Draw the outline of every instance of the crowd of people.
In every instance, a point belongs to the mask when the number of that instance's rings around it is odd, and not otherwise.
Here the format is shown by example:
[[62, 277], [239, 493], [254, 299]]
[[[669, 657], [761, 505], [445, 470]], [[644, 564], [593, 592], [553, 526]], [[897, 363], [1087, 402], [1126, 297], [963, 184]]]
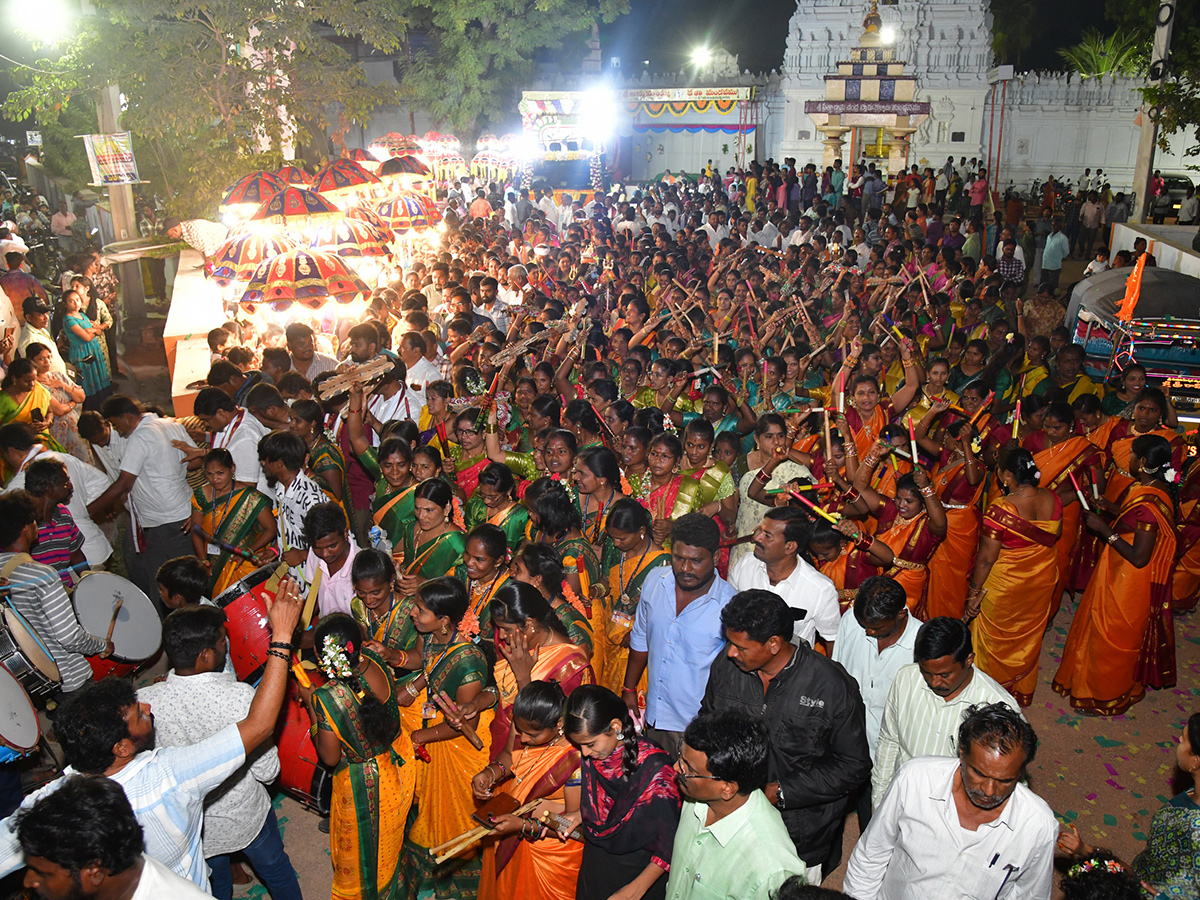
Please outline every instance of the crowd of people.
[[[1050, 898], [1057, 855], [1069, 898], [1194, 894], [1200, 807], [1187, 791], [1156, 816], [1146, 851], [1129, 863], [1090, 845], [1023, 782], [1038, 740], [1021, 711], [1035, 701], [1044, 634], [1057, 617], [1071, 626], [1052, 687], [1082, 713], [1112, 717], [1176, 682], [1174, 618], [1200, 598], [1200, 482], [1170, 398], [1133, 362], [1111, 379], [1092, 379], [1061, 305], [1062, 226], [1047, 208], [1028, 227], [1045, 238], [1026, 268], [1015, 238], [985, 224], [986, 172], [972, 172], [955, 207], [954, 177], [907, 172], [889, 203], [865, 164], [821, 187], [813, 165], [756, 167], [741, 194], [663, 182], [625, 197], [599, 193], [561, 208], [546, 190], [507, 199], [483, 185], [437, 247], [373, 295], [363, 316], [266, 325], [233, 319], [208, 335], [213, 363], [190, 416], [176, 418], [112, 391], [74, 420], [72, 440], [55, 439], [59, 407], [0, 426], [0, 457], [14, 479], [0, 498], [0, 566], [16, 606], [29, 609], [64, 677], [53, 727], [70, 767], [0, 827], [0, 872], [28, 864], [26, 884], [47, 897], [69, 896], [70, 878], [104, 898], [177, 877], [224, 899], [232, 895], [231, 855], [241, 854], [276, 899], [301, 896], [265, 787], [288, 761], [269, 741], [289, 690], [330, 780], [328, 819], [334, 898], [880, 898]], [[127, 679], [93, 680], [86, 658], [111, 655], [112, 643], [78, 625], [63, 585], [85, 563], [125, 572], [158, 606], [169, 675], [135, 692]], [[269, 609], [270, 651], [247, 685], [233, 666], [247, 622], [226, 613], [260, 574], [274, 572], [279, 594]], [[38, 393], [43, 355], [67, 371], [53, 343], [27, 342], [10, 364], [0, 405]], [[816, 887], [842, 863], [845, 821], [853, 811], [862, 834], [849, 857], [841, 894]], [[1200, 714], [1180, 735], [1179, 766], [1200, 772]]]

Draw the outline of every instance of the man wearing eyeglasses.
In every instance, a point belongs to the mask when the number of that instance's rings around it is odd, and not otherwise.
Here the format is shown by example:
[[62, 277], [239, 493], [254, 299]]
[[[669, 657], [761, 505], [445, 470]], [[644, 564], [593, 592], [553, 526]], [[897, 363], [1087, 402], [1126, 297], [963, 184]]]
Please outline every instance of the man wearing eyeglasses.
[[701, 713], [685, 729], [680, 758], [675, 762], [676, 780], [685, 799], [672, 851], [670, 875], [666, 888], [667, 900], [711, 900], [717, 898], [767, 898], [793, 875], [805, 876], [806, 866], [797, 856], [782, 819], [763, 793], [768, 771], [768, 734], [760, 717], [738, 710], [728, 710], [716, 713]]

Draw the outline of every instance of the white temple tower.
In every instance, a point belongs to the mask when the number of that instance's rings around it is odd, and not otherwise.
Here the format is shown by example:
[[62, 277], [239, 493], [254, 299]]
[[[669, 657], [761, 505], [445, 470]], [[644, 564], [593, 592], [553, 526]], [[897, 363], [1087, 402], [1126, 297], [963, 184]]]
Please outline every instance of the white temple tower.
[[[991, 16], [987, 0], [901, 0], [879, 5], [882, 37], [906, 63], [905, 73], [916, 76], [915, 100], [930, 103], [930, 115], [912, 137], [909, 162], [939, 165], [949, 156], [982, 157], [985, 140], [985, 103], [988, 91], [987, 72], [992, 63]], [[827, 146], [813, 119], [805, 113], [805, 102], [826, 99], [825, 76], [837, 72], [839, 63], [851, 60], [851, 51], [858, 43], [871, 0], [799, 0], [790, 24], [782, 71], [782, 87], [786, 100], [780, 147], [768, 150], [776, 158], [795, 157], [800, 164], [822, 160]]]

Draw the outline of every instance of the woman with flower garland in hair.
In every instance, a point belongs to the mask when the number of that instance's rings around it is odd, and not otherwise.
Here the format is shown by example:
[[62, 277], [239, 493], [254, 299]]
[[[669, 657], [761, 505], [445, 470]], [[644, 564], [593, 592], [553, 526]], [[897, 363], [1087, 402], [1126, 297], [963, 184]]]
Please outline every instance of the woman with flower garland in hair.
[[480, 474], [478, 487], [475, 494], [465, 506], [466, 526], [470, 530], [485, 522], [498, 527], [504, 532], [509, 550], [515, 549], [524, 538], [526, 525], [528, 521], [528, 510], [518, 501], [514, 476], [506, 466], [494, 462], [488, 464]]
[[443, 460], [443, 469], [447, 479], [457, 486], [458, 491], [465, 501], [471, 499], [476, 491], [480, 474], [489, 463], [482, 428], [484, 424], [477, 409], [468, 409], [458, 414], [454, 419], [454, 438], [458, 444], [450, 444], [450, 452]]
[[576, 891], [577, 900], [609, 900], [614, 897], [631, 900], [663, 900], [681, 802], [670, 754], [637, 734], [627, 708], [617, 694], [598, 686], [581, 686], [568, 698], [564, 720], [564, 734], [581, 752], [581, 799], [579, 812], [565, 816], [569, 823], [560, 832], [565, 833], [582, 824], [584, 847]]
[[1016, 447], [1008, 453], [996, 474], [1005, 496], [990, 504], [985, 515], [980, 546], [966, 596], [965, 619], [970, 620], [976, 665], [1008, 690], [1024, 708], [1031, 704], [1038, 679], [1039, 659], [1044, 635], [1054, 606], [1054, 591], [1058, 582], [1057, 542], [1062, 526], [1062, 500], [1056, 492], [1039, 486], [1041, 475], [1029, 450]]
[[583, 611], [589, 616], [594, 585], [600, 584], [598, 559], [592, 544], [582, 533], [579, 513], [565, 487], [552, 486], [536, 497], [530, 506], [531, 521], [535, 522], [541, 542], [551, 544], [561, 557], [565, 579], [583, 604]]
[[1175, 684], [1174, 628], [1171, 607], [1171, 578], [1176, 548], [1174, 491], [1178, 475], [1172, 467], [1172, 447], [1158, 435], [1144, 435], [1131, 442], [1129, 468], [1134, 480], [1117, 505], [1102, 497], [1084, 517], [1085, 525], [1106, 543], [1071, 625], [1053, 688], [1071, 700], [1072, 707], [1102, 715], [1119, 715], [1144, 696], [1146, 686], [1160, 688]]
[[1060, 883], [1063, 900], [1145, 900], [1147, 895], [1138, 879], [1109, 851], [1096, 849], [1085, 859], [1071, 865], [1063, 875]]
[[484, 523], [473, 529], [467, 536], [461, 565], [455, 568], [454, 575], [468, 587], [469, 608], [459, 627], [460, 634], [480, 644], [493, 642], [494, 629], [490, 614], [491, 602], [497, 591], [510, 579], [506, 565], [508, 553], [504, 532], [495, 525]]
[[[401, 596], [394, 590], [395, 568], [392, 557], [377, 548], [367, 548], [358, 552], [352, 566], [351, 575], [354, 591], [351, 607], [353, 616], [362, 626], [367, 637], [364, 646], [391, 666], [399, 698], [408, 699], [407, 685], [420, 676], [415, 653], [409, 654], [417, 647], [418, 635], [411, 615], [415, 600], [414, 596]], [[401, 724], [407, 734], [421, 728], [420, 705], [409, 704], [399, 706]]]
[[[417, 762], [416, 792], [418, 811], [404, 843], [403, 866], [410, 899], [431, 892], [436, 897], [451, 900], [476, 896], [481, 868], [477, 851], [468, 851], [438, 868], [428, 850], [471, 829], [477, 804], [471, 791], [471, 779], [490, 759], [488, 735], [493, 715], [489, 708], [462, 718], [454, 710], [475, 701], [487, 680], [488, 662], [480, 649], [458, 631], [469, 606], [466, 588], [457, 579], [442, 577], [423, 584], [413, 605], [412, 618], [420, 637], [417, 648], [408, 653], [404, 668], [419, 669], [421, 674], [400, 692], [399, 703], [421, 705], [423, 727], [410, 734]], [[468, 725], [484, 740], [483, 748], [476, 750], [461, 730]], [[439, 704], [449, 699], [451, 712], [448, 716]]]
[[398, 900], [403, 896], [398, 861], [418, 773], [407, 736], [401, 731], [390, 665], [372, 651], [362, 646], [360, 625], [349, 615], [337, 613], [322, 617], [314, 633], [315, 652], [329, 681], [317, 688], [298, 687], [311, 718], [314, 743], [322, 763], [334, 769], [330, 824], [330, 850], [333, 866], [333, 900]]
[[[602, 626], [596, 629], [596, 642], [600, 646], [593, 659], [593, 668], [599, 663], [598, 682], [616, 693], [621, 690], [629, 654], [629, 634], [633, 624], [643, 585], [648, 574], [657, 568], [671, 563], [671, 555], [653, 542], [652, 522], [648, 511], [634, 500], [623, 498], [614, 504], [607, 521], [608, 535], [620, 557], [608, 570], [608, 591], [603, 603], [605, 610]], [[645, 673], [638, 689], [645, 687]]]
[[582, 842], [559, 840], [556, 832], [542, 820], [543, 812], [560, 815], [576, 813], [580, 803], [580, 753], [564, 736], [565, 695], [562, 686], [554, 681], [532, 681], [520, 689], [513, 704], [513, 726], [511, 738], [495, 760], [474, 777], [472, 784], [476, 799], [486, 802], [498, 793], [511, 794], [521, 805], [538, 798], [544, 801], [522, 817], [503, 815], [494, 817], [495, 830], [485, 845], [480, 900], [509, 900], [514, 897], [535, 900], [573, 900], [583, 851]]
[[553, 681], [561, 685], [566, 695], [582, 684], [595, 684], [595, 674], [583, 649], [572, 643], [554, 611], [536, 588], [514, 580], [499, 590], [491, 602], [490, 616], [495, 627], [497, 659], [494, 669], [495, 690], [498, 698], [492, 729], [494, 754], [504, 747], [512, 724], [512, 707], [518, 691], [532, 680]]
[[574, 479], [580, 505], [583, 535], [590, 543], [603, 568], [617, 555], [607, 536], [606, 528], [607, 518], [613, 504], [624, 498], [621, 471], [616, 454], [606, 447], [598, 446], [583, 450], [576, 461]]
[[404, 547], [403, 566], [397, 586], [405, 596], [412, 596], [426, 581], [447, 575], [460, 563], [465, 545], [465, 536], [455, 521], [455, 498], [452, 488], [443, 479], [431, 478], [419, 484], [414, 493], [415, 527], [404, 534]]
[[551, 544], [538, 542], [526, 542], [513, 556], [510, 568], [512, 580], [531, 585], [537, 589], [551, 606], [565, 630], [572, 643], [582, 648], [591, 659], [594, 653], [594, 637], [591, 623], [585, 614], [586, 607], [565, 577], [561, 558], [558, 552]]

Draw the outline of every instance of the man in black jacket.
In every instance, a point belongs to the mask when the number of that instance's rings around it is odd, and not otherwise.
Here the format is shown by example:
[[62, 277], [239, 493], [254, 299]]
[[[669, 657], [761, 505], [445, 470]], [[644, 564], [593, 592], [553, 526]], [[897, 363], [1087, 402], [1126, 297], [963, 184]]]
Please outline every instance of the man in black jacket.
[[778, 807], [801, 859], [808, 865], [812, 883], [819, 883], [822, 873], [831, 872], [840, 862], [843, 826], [851, 794], [870, 777], [871, 761], [865, 730], [865, 712], [858, 686], [840, 665], [813, 651], [807, 643], [791, 644], [796, 612], [771, 590], [746, 590], [735, 595], [723, 609], [720, 620], [729, 646], [712, 664], [701, 713], [740, 708], [763, 716], [771, 739], [766, 797]]

